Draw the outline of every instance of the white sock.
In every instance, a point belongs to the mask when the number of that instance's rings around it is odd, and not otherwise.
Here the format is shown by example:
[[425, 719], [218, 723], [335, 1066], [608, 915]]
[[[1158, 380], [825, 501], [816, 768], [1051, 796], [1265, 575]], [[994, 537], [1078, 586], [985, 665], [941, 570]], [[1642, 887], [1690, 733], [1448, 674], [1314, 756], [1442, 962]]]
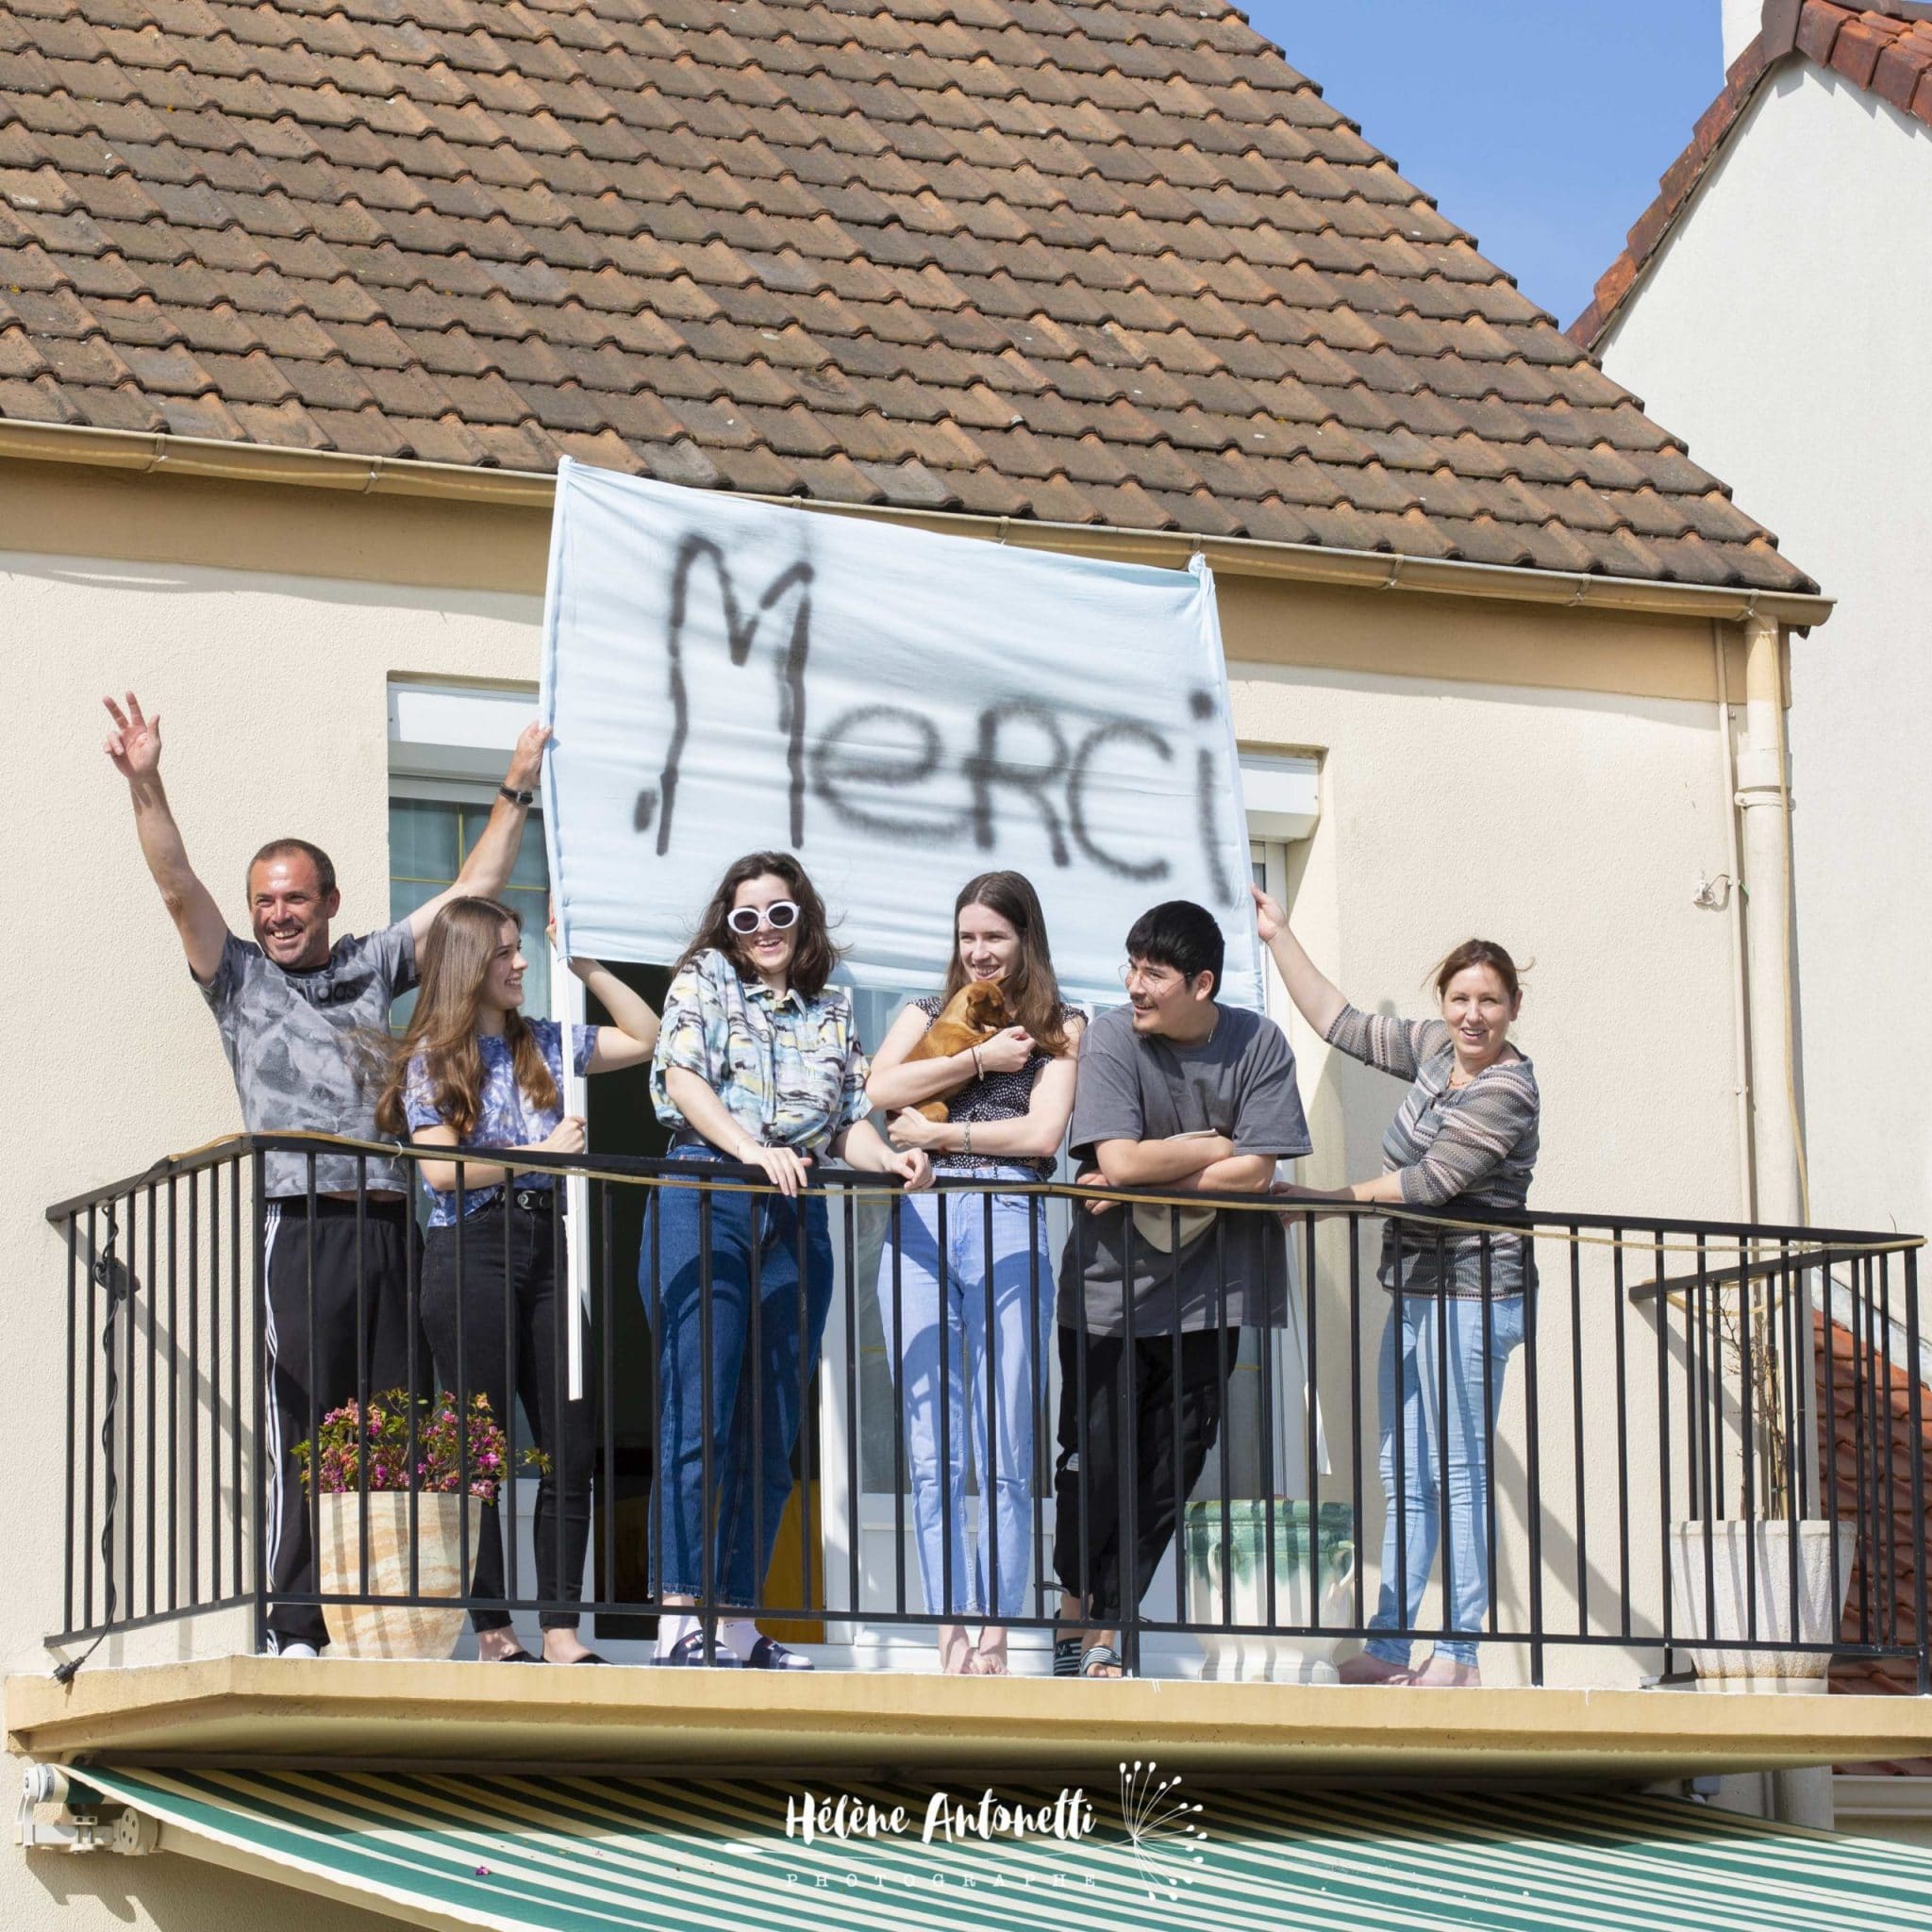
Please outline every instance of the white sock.
[[752, 1651], [761, 1640], [762, 1635], [752, 1619], [744, 1616], [721, 1620], [718, 1633], [720, 1643], [729, 1648], [742, 1661], [748, 1661]]
[[665, 1611], [659, 1618], [656, 1655], [660, 1657], [669, 1657], [682, 1640], [699, 1627], [695, 1615], [681, 1611]]

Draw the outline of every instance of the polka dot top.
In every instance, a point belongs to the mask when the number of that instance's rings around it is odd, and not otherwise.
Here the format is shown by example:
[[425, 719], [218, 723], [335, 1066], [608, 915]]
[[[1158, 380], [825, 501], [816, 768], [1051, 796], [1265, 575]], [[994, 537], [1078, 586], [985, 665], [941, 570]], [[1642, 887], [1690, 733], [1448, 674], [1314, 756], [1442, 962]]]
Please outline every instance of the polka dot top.
[[[1010, 1073], [991, 1072], [945, 1097], [951, 1122], [975, 1124], [1013, 1120], [1026, 1115], [1039, 1074], [1055, 1057], [1037, 1052], [1021, 1069]], [[1058, 1157], [1041, 1159], [1009, 1156], [982, 1156], [947, 1152], [934, 1155], [933, 1165], [936, 1172], [961, 1174], [1003, 1168], [1026, 1168], [1042, 1179], [1052, 1178]], [[944, 995], [935, 994], [912, 1002], [930, 1025], [944, 1008]], [[1062, 1028], [1085, 1017], [1079, 1008], [1063, 1003], [1058, 1010]]]

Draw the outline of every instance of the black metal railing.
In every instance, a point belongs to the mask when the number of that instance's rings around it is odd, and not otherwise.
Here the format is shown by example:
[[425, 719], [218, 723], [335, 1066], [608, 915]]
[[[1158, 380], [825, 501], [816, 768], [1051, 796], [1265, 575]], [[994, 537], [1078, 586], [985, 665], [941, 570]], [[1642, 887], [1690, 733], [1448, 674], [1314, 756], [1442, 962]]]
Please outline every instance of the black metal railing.
[[[1552, 1650], [1628, 1652], [1631, 1662], [1566, 1665], [1570, 1681], [1874, 1658], [1932, 1691], [1925, 1557], [1925, 1409], [1916, 1240], [1639, 1216], [1432, 1217], [1303, 1198], [1215, 1196], [1212, 1226], [1189, 1241], [1197, 1197], [1006, 1180], [947, 1183], [926, 1208], [882, 1178], [827, 1169], [799, 1213], [755, 1171], [724, 1164], [520, 1155], [518, 1166], [581, 1195], [570, 1215], [522, 1207], [460, 1217], [430, 1272], [486, 1284], [443, 1309], [441, 1349], [425, 1341], [425, 1269], [413, 1218], [369, 1183], [397, 1150], [276, 1135], [235, 1138], [47, 1209], [67, 1252], [60, 1651], [189, 1614], [252, 1606], [258, 1628], [360, 1608], [584, 1617], [593, 1632], [638, 1637], [687, 1594], [708, 1655], [724, 1615], [775, 1620], [856, 1663], [993, 1605], [1013, 1631], [1116, 1630], [1127, 1668], [1324, 1677], [1341, 1644], [1477, 1646], [1497, 1675], [1545, 1682]], [[374, 1469], [369, 1407], [349, 1423], [358, 1473], [343, 1502], [299, 1484], [287, 1444], [319, 1443], [335, 1400], [383, 1393], [385, 1349], [408, 1389], [450, 1394], [459, 1414], [494, 1376], [512, 1445], [537, 1414], [554, 1473], [541, 1548], [530, 1541], [528, 1478], [502, 1484], [500, 1581], [475, 1586], [484, 1522]], [[1186, 1275], [1176, 1299], [1061, 1289], [1108, 1241], [1130, 1275]], [[969, 1329], [998, 1338], [981, 1393], [908, 1406], [905, 1375], [950, 1388]], [[905, 1363], [912, 1301], [978, 1299], [928, 1340], [929, 1364]], [[335, 1550], [336, 1587], [275, 1562], [298, 1506], [311, 1551]], [[427, 1580], [428, 1516], [455, 1515], [453, 1574]], [[287, 1374], [291, 1317], [309, 1364], [336, 1346], [338, 1388]], [[276, 1208], [263, 1189], [270, 1154], [300, 1160], [307, 1187]], [[517, 1283], [541, 1261], [558, 1285], [538, 1337]], [[960, 1575], [955, 1525], [977, 1515], [986, 1579]], [[416, 1469], [442, 1412], [408, 1405], [406, 1458]], [[941, 1521], [922, 1584], [920, 1464]], [[974, 1244], [1021, 1259], [1000, 1281], [954, 1258]], [[325, 1197], [316, 1163], [347, 1156], [358, 1185]], [[487, 1477], [458, 1430], [453, 1490]], [[748, 1538], [750, 1578], [720, 1541], [720, 1513]], [[567, 1504], [589, 1488], [581, 1560]], [[368, 1257], [387, 1240], [403, 1258], [392, 1281]], [[385, 1330], [374, 1303], [400, 1290], [401, 1322]], [[405, 1160], [478, 1161], [447, 1149], [403, 1149]], [[344, 1289], [330, 1250], [361, 1257]]]

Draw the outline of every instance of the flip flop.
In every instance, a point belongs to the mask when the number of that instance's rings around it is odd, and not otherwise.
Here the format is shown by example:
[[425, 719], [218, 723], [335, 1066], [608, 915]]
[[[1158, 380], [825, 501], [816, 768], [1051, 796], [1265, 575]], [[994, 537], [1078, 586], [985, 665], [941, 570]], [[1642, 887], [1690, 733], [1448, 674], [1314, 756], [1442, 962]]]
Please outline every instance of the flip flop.
[[536, 1663], [543, 1660], [525, 1649], [520, 1647], [492, 1659], [483, 1660], [500, 1663]]
[[1077, 1677], [1081, 1673], [1082, 1640], [1076, 1636], [1056, 1640], [1054, 1646], [1052, 1674], [1057, 1677]]
[[1089, 1647], [1081, 1656], [1078, 1674], [1084, 1678], [1101, 1681], [1113, 1681], [1124, 1679], [1129, 1674], [1121, 1653], [1113, 1644], [1098, 1643]]

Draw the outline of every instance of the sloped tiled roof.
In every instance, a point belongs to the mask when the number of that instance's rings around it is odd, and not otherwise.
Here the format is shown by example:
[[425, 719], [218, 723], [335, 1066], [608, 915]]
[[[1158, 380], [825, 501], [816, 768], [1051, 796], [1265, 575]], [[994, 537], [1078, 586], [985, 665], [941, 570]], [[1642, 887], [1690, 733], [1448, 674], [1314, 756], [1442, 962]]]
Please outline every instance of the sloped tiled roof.
[[1932, 127], [1932, 21], [1821, 0], [1766, 0], [1760, 32], [1730, 65], [1723, 92], [1697, 123], [1689, 145], [1661, 179], [1659, 194], [1628, 232], [1625, 249], [1598, 280], [1591, 305], [1567, 331], [1581, 347], [1593, 350], [1704, 178], [1734, 128], [1770, 74], [1793, 55], [1811, 60]]
[[0, 416], [541, 472], [561, 452], [683, 483], [853, 503], [1230, 536], [1685, 583], [1810, 590], [1759, 525], [1221, 0], [0, 0]]

